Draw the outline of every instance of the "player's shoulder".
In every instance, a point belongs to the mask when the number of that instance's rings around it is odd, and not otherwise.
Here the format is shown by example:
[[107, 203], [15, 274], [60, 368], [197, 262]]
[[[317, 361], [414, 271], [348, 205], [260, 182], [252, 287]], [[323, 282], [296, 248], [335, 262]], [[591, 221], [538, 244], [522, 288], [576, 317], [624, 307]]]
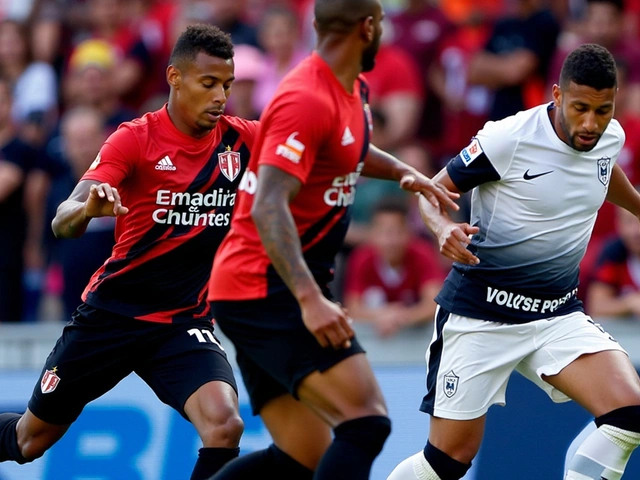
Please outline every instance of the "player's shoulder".
[[138, 137], [146, 135], [158, 125], [159, 121], [159, 111], [152, 111], [154, 112], [149, 112], [137, 118], [123, 122], [119, 125], [114, 133], [112, 133], [111, 137], [118, 137], [133, 136]]
[[334, 104], [333, 99], [334, 82], [327, 76], [331, 74], [329, 68], [316, 53], [303, 60], [290, 72], [283, 79], [274, 95], [271, 103], [275, 106], [298, 104], [309, 112], [314, 112], [313, 108], [328, 107]]
[[260, 121], [254, 120], [249, 120], [239, 117], [228, 115], [223, 115], [221, 118], [220, 123], [227, 128], [232, 129], [236, 131], [242, 136], [248, 136], [252, 138], [255, 134]]
[[611, 137], [615, 138], [619, 142], [622, 147], [626, 139], [626, 134], [623, 127], [618, 120], [614, 118], [610, 122], [606, 129], [604, 134]]
[[490, 121], [485, 124], [482, 130], [485, 134], [502, 135], [507, 135], [512, 139], [519, 139], [530, 136], [538, 130], [540, 126], [540, 119], [543, 113], [547, 110], [548, 105], [540, 105], [540, 106], [521, 111], [515, 114], [496, 121]]

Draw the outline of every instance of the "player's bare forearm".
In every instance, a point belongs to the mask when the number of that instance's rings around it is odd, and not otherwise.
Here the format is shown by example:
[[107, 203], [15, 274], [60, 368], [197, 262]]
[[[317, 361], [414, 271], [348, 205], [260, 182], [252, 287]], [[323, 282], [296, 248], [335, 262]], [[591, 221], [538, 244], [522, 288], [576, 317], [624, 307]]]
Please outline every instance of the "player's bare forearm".
[[406, 164], [387, 152], [380, 149], [374, 145], [370, 144], [368, 153], [361, 174], [366, 177], [398, 181], [406, 174], [414, 173], [415, 169]]
[[453, 223], [446, 211], [440, 206], [435, 206], [424, 197], [420, 195], [419, 202], [419, 210], [422, 220], [432, 233], [437, 237], [442, 230], [450, 223]]
[[67, 200], [60, 204], [51, 225], [54, 235], [58, 238], [77, 238], [83, 235], [91, 219], [87, 217], [84, 202], [72, 200]]
[[458, 210], [459, 206], [455, 202], [459, 197], [459, 193], [446, 188], [445, 184], [430, 179], [414, 168], [402, 162], [392, 155], [379, 149], [373, 145], [370, 145], [369, 153], [365, 160], [363, 169], [361, 174], [368, 177], [392, 180], [396, 180], [400, 182], [400, 187], [410, 192], [420, 193], [426, 196], [428, 200], [435, 205], [442, 204], [454, 210]]
[[637, 216], [640, 216], [640, 195], [619, 165], [615, 164], [612, 170], [611, 177], [606, 199], [611, 202], [627, 210]]
[[116, 188], [107, 183], [101, 183], [91, 180], [81, 180], [74, 189], [69, 198], [60, 205], [52, 222], [52, 229], [57, 238], [77, 238], [84, 234], [91, 218], [106, 216], [117, 216], [126, 215], [130, 209], [122, 205], [120, 196]]
[[319, 293], [320, 290], [303, 258], [302, 249], [297, 229], [289, 205], [300, 189], [300, 183], [298, 179], [275, 167], [261, 165], [258, 176], [258, 185], [251, 212], [252, 217], [265, 250], [277, 272], [299, 302], [303, 302], [305, 298]]

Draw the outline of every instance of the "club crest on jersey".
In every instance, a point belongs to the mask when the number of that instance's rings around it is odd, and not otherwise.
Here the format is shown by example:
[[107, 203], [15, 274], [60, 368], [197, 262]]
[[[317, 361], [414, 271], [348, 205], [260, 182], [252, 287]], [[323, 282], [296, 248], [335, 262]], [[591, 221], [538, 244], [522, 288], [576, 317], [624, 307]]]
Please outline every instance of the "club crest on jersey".
[[610, 173], [611, 161], [610, 157], [603, 157], [597, 160], [598, 178], [601, 183], [605, 186], [607, 186], [609, 182], [610, 177]]
[[226, 151], [218, 154], [219, 165], [221, 173], [230, 181], [233, 182], [241, 171], [240, 152], [235, 152], [230, 150], [228, 146]]
[[458, 384], [459, 378], [452, 370], [444, 375], [444, 382], [443, 386], [445, 395], [449, 398], [453, 397], [457, 391]]
[[40, 384], [41, 390], [43, 394], [51, 393], [56, 389], [61, 379], [56, 373], [57, 371], [57, 367], [53, 367], [53, 369], [45, 371], [42, 377]]
[[470, 144], [466, 148], [461, 151], [460, 156], [465, 166], [468, 166], [469, 164], [483, 153], [483, 151], [477, 139], [475, 137]]

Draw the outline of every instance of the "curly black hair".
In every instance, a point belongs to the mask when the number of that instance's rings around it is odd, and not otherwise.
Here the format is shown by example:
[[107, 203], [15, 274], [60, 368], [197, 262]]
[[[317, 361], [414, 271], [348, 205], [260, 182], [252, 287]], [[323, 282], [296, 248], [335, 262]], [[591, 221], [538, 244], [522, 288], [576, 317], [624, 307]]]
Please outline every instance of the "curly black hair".
[[560, 86], [563, 88], [568, 88], [570, 82], [580, 85], [587, 86], [599, 90], [617, 87], [617, 73], [616, 62], [613, 56], [606, 48], [596, 44], [583, 44], [571, 52], [564, 61], [560, 75]]
[[171, 65], [178, 66], [182, 63], [195, 60], [198, 53], [203, 52], [210, 56], [221, 58], [226, 61], [234, 57], [234, 53], [233, 44], [229, 35], [213, 25], [207, 24], [195, 24], [187, 27], [178, 38], [173, 48], [169, 62]]

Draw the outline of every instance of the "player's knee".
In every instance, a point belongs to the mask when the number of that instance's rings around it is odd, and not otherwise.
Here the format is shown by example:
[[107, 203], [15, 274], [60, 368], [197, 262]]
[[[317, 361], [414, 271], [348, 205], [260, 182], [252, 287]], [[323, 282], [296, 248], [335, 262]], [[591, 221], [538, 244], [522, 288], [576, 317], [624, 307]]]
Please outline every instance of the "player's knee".
[[371, 455], [376, 456], [380, 453], [387, 439], [391, 432], [391, 422], [388, 417], [376, 415], [377, 416], [369, 416], [343, 422], [334, 429], [335, 437], [334, 441], [345, 441], [357, 445]]
[[438, 476], [438, 478], [459, 479], [463, 477], [471, 466], [471, 459], [462, 462], [454, 458], [448, 454], [432, 445], [428, 441], [423, 451], [422, 459], [424, 459], [422, 465], [428, 472], [431, 468]]
[[238, 445], [244, 429], [244, 423], [238, 412], [234, 410], [232, 411], [227, 411], [226, 414], [220, 414], [208, 417], [205, 427], [200, 429], [203, 444], [208, 447], [234, 447]]

